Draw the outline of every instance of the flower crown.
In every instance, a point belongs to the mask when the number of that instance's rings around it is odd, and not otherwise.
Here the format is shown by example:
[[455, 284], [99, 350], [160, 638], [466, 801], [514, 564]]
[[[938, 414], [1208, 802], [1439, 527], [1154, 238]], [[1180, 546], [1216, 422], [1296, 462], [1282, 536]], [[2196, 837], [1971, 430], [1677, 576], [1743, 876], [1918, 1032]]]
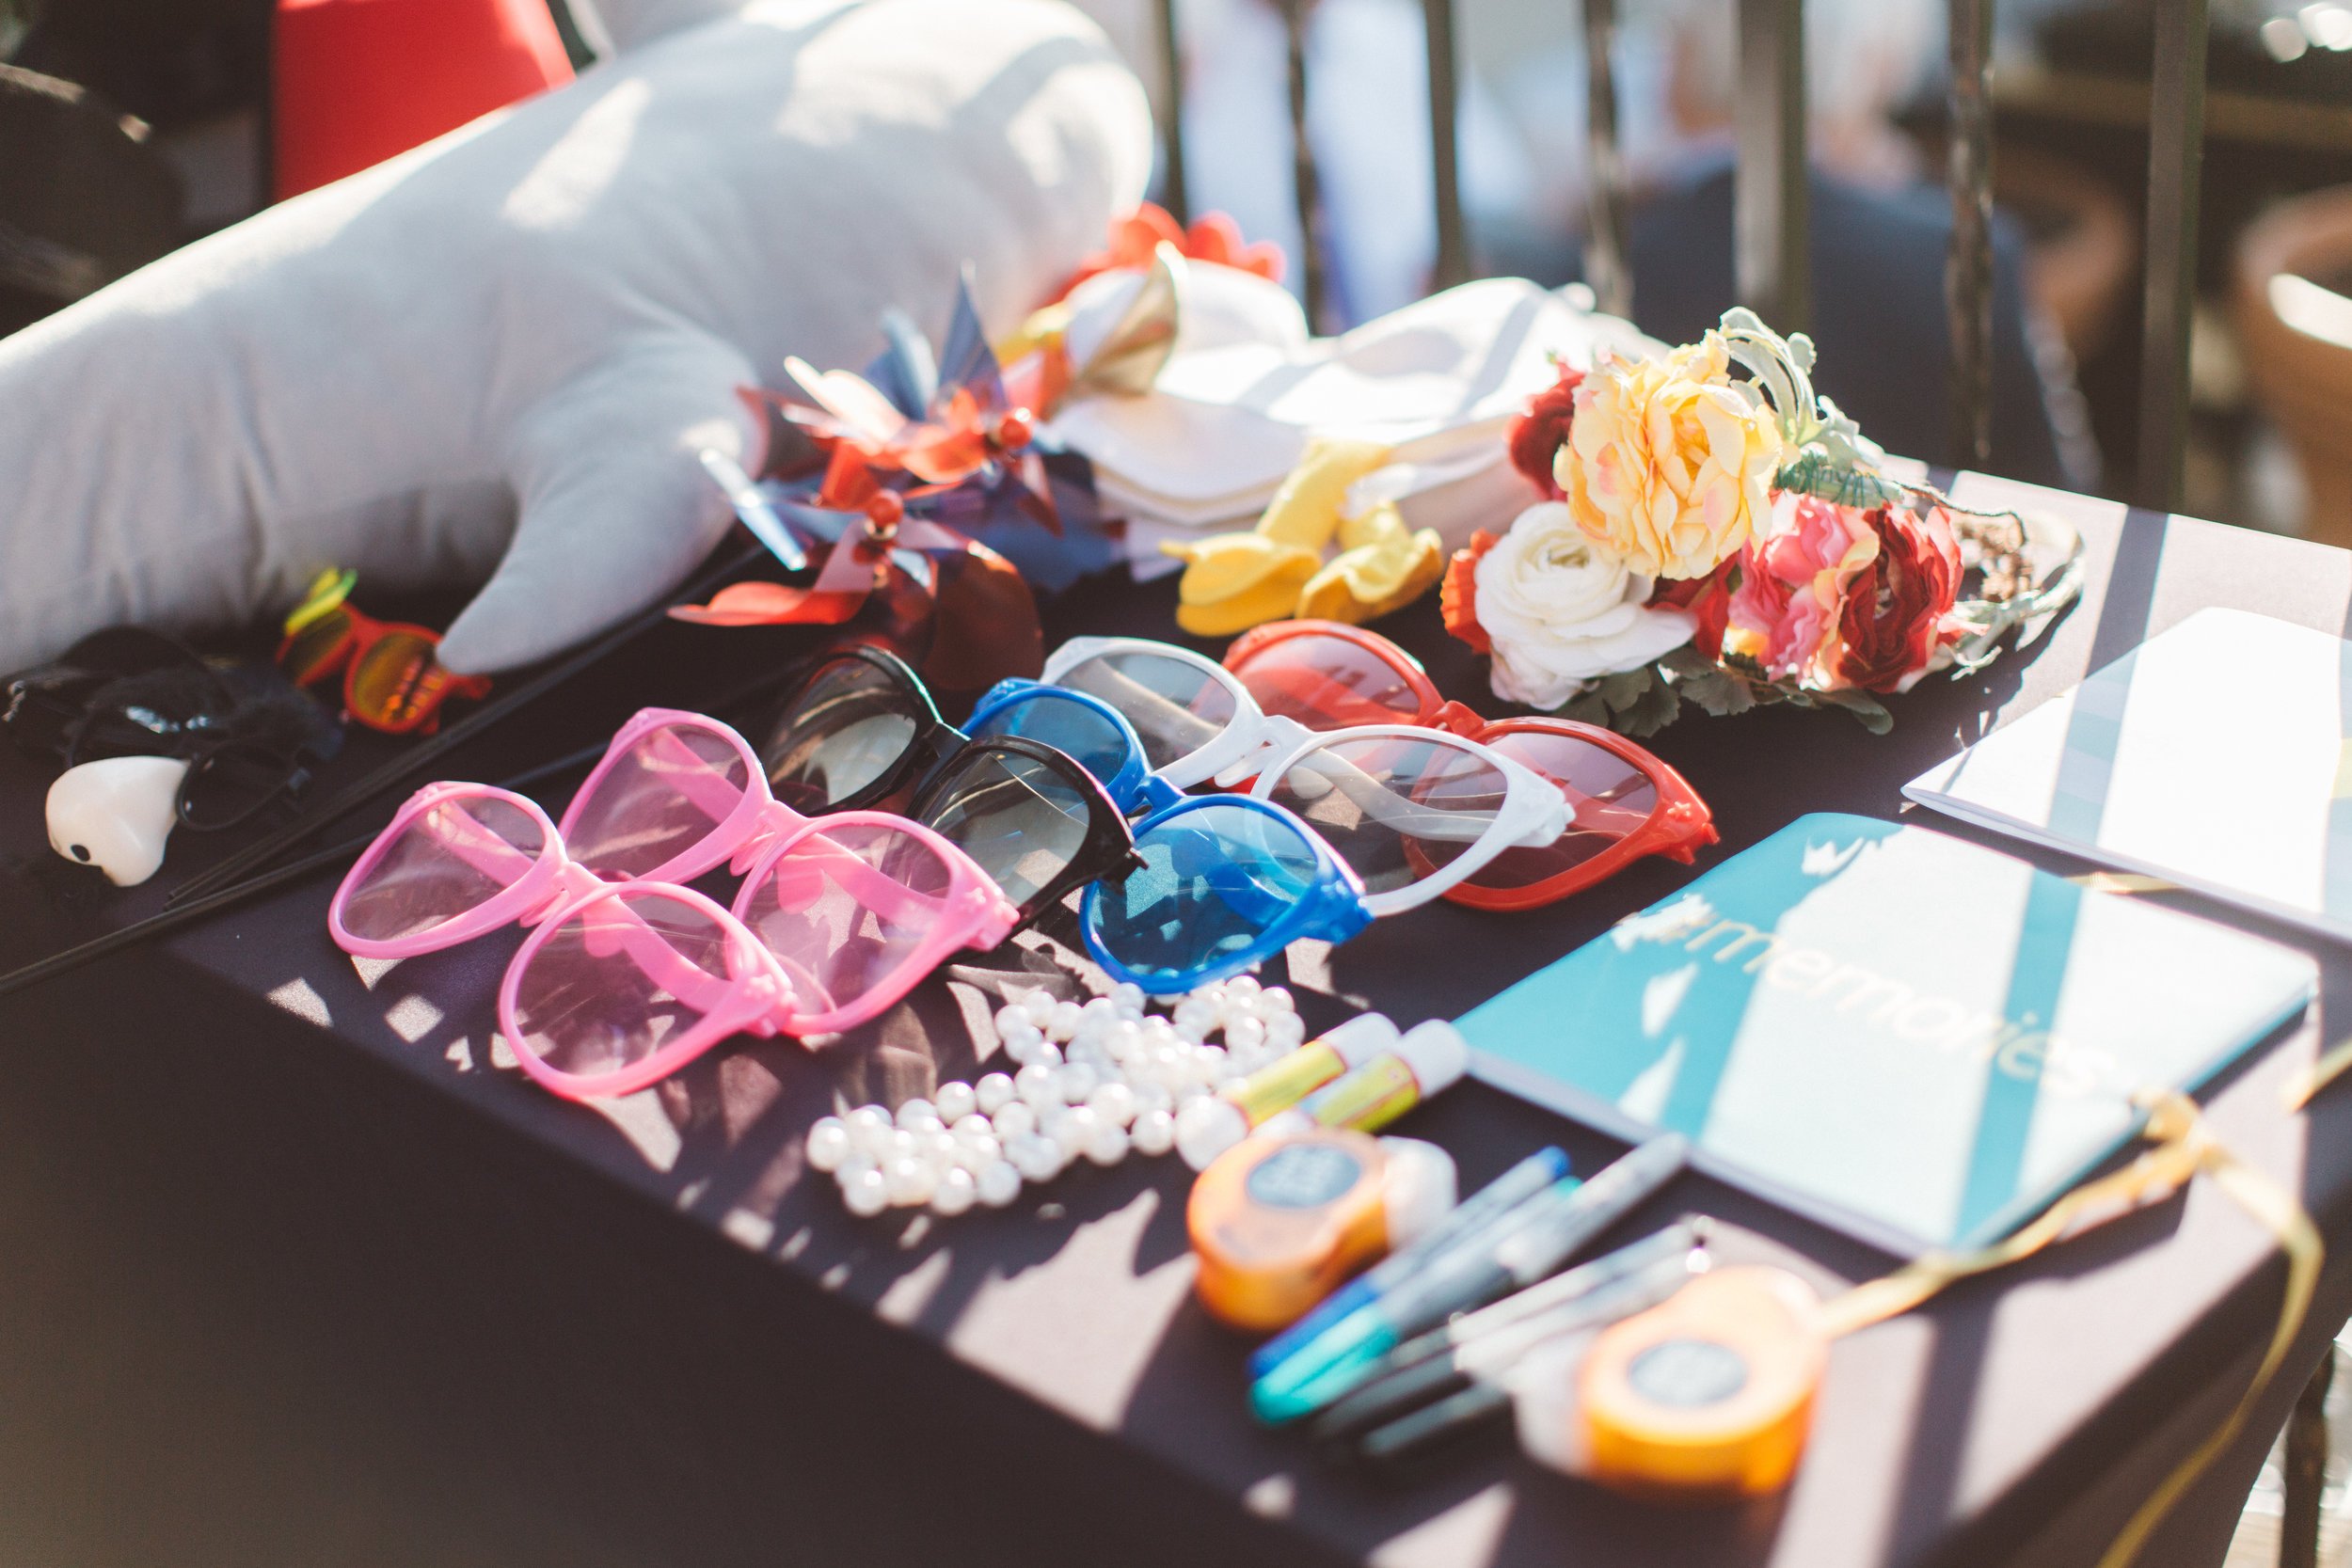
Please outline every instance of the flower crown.
[[1671, 722], [1686, 700], [1719, 715], [1774, 702], [1845, 708], [1875, 732], [1893, 722], [1881, 700], [1940, 670], [1960, 675], [1992, 661], [2006, 632], [2060, 609], [2080, 592], [2082, 541], [2060, 523], [1963, 507], [1931, 486], [1889, 474], [1884, 453], [1811, 382], [1815, 347], [1802, 333], [1782, 338], [1748, 309], [1731, 309], [1701, 341], [1641, 361], [1604, 355], [1589, 372], [1566, 368], [1511, 429], [1510, 460], [1551, 499], [1525, 510], [1500, 539], [1482, 531], [1450, 562], [1442, 591], [1447, 627], [1492, 658], [1496, 695], [1642, 736]]

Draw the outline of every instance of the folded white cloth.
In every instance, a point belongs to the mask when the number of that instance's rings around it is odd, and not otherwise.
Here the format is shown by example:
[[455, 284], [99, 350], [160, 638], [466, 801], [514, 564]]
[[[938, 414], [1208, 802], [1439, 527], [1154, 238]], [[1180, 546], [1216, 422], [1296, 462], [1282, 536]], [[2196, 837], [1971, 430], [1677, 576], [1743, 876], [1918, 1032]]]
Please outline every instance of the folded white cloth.
[[1142, 91], [1091, 24], [1055, 0], [771, 0], [647, 42], [554, 91], [213, 235], [0, 343], [0, 672], [54, 653], [77, 635], [118, 620], [185, 627], [246, 618], [287, 602], [323, 563], [346, 563], [381, 588], [490, 581], [451, 629], [443, 657], [460, 671], [498, 669], [548, 655], [659, 599], [723, 534], [728, 512], [694, 456], [707, 445], [756, 465], [760, 431], [735, 397], [739, 384], [779, 376], [787, 353], [828, 366], [862, 364], [880, 344], [879, 316], [897, 305], [935, 336], [944, 328], [959, 266], [975, 264], [983, 316], [999, 331], [1019, 321], [1140, 197], [1152, 151]]
[[[1460, 544], [1478, 526], [1501, 528], [1540, 495], [1510, 469], [1502, 436], [1530, 397], [1555, 382], [1561, 362], [1586, 369], [1602, 343], [1637, 356], [1656, 348], [1629, 325], [1522, 279], [1498, 278], [1461, 285], [1328, 340], [1272, 332], [1252, 341], [1197, 347], [1182, 339], [1149, 395], [1080, 399], [1057, 414], [1053, 430], [1095, 463], [1098, 487], [1114, 511], [1128, 517], [1130, 553], [1139, 576], [1157, 570], [1161, 541], [1251, 526], [1317, 435], [1375, 441], [1395, 449], [1394, 463], [1357, 485], [1353, 500], [1394, 499], [1410, 526], [1435, 528], [1449, 544]], [[1195, 266], [1186, 281], [1228, 271]]]

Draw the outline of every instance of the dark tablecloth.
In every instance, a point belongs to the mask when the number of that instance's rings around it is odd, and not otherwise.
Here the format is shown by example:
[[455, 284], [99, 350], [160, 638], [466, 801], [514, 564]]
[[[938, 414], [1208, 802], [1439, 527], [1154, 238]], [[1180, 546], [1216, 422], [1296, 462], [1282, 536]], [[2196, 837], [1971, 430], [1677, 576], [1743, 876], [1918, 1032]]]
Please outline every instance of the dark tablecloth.
[[[1048, 934], [956, 966], [875, 1025], [813, 1053], [791, 1041], [738, 1042], [647, 1094], [593, 1109], [556, 1101], [492, 1051], [492, 995], [507, 942], [390, 966], [354, 964], [325, 935], [329, 876], [0, 1003], [0, 1559], [26, 1562], [957, 1563], [1788, 1564], [2089, 1562], [2137, 1502], [2235, 1402], [2275, 1317], [2284, 1272], [2265, 1233], [2208, 1186], [1836, 1346], [1806, 1464], [1785, 1500], [1683, 1513], [1630, 1503], [1531, 1467], [1502, 1442], [1473, 1447], [1403, 1481], [1341, 1473], [1245, 1415], [1240, 1342], [1194, 1306], [1181, 1214], [1188, 1176], [1172, 1159], [1079, 1168], [1000, 1213], [855, 1221], [799, 1156], [803, 1132], [823, 1111], [969, 1077], [1004, 987], [1084, 967]], [[2043, 641], [1976, 678], [1923, 685], [1882, 739], [1835, 712], [1687, 719], [1653, 742], [1713, 804], [1727, 856], [1809, 810], [1901, 816], [1904, 780], [2197, 609], [2219, 603], [2343, 632], [2352, 610], [2352, 555], [1970, 478], [1963, 499], [2005, 495], [2073, 516], [2091, 542], [2090, 591]], [[1522, 916], [1431, 907], [1275, 967], [1317, 1025], [1368, 1005], [1406, 1022], [1457, 1014], [1692, 875], [1654, 862], [1559, 907]], [[2319, 1015], [2254, 1053], [2208, 1095], [2217, 1131], [2306, 1201], [2333, 1241], [2352, 1235], [2352, 1090], [2286, 1115], [2278, 1085], [2352, 1009], [2352, 955], [2194, 899], [2167, 900], [2314, 951], [2327, 974]], [[642, 700], [692, 703], [785, 645], [770, 638], [677, 628], [466, 752], [453, 774], [490, 778], [591, 739]], [[116, 895], [40, 847], [40, 774], [0, 758], [0, 962], [11, 963], [152, 907], [158, 889]], [[2296, 1353], [2258, 1419], [2153, 1542], [2144, 1562], [2215, 1562], [2270, 1432], [2352, 1299], [2352, 1271], [2331, 1263]], [[1607, 1141], [1477, 1084], [1462, 1085], [1402, 1126], [1454, 1151], [1467, 1189], [1549, 1140], [1587, 1166], [1615, 1152]], [[1886, 1259], [1714, 1182], [1688, 1177], [1638, 1221], [1700, 1209], [1725, 1220], [1727, 1255], [1782, 1260], [1827, 1288], [1883, 1271]], [[1053, 609], [1049, 630], [1170, 635], [1172, 585], [1084, 585]], [[1501, 712], [1427, 601], [1386, 624], [1451, 694]]]

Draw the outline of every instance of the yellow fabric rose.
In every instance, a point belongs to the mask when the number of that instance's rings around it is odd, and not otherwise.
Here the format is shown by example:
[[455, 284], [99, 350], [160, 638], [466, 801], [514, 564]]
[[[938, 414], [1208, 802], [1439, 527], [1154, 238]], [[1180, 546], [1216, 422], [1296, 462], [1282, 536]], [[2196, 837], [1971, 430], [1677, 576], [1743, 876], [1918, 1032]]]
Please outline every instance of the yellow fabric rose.
[[1580, 388], [1568, 442], [1556, 459], [1555, 473], [1581, 531], [1618, 553], [1636, 573], [1666, 578], [1702, 578], [1742, 546], [1770, 519], [1770, 486], [1783, 461], [1784, 440], [1771, 410], [1754, 405], [1731, 379], [1729, 356], [1722, 337], [1710, 331], [1701, 341], [1676, 349], [1663, 358], [1636, 361], [1603, 359]]

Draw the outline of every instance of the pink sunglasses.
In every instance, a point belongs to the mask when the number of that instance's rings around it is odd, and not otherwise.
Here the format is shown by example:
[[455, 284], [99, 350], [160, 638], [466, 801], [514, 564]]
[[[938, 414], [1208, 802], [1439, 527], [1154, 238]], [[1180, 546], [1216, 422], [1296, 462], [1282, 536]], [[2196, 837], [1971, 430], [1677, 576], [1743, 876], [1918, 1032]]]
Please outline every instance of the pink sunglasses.
[[[884, 1012], [956, 948], [995, 946], [1017, 922], [1019, 912], [963, 851], [924, 827], [882, 813], [849, 812], [810, 819], [775, 801], [747, 743], [725, 724], [697, 715], [645, 709], [625, 726], [557, 825], [530, 799], [488, 786], [458, 783], [432, 784], [410, 800], [348, 874], [329, 908], [331, 934], [355, 956], [399, 958], [438, 950], [518, 922], [535, 927], [508, 967], [500, 994], [500, 1023], [523, 1069], [545, 1085], [568, 1097], [626, 1094], [660, 1079], [733, 1034], [833, 1034]], [[731, 911], [672, 880], [699, 875], [731, 857], [750, 873]]]

